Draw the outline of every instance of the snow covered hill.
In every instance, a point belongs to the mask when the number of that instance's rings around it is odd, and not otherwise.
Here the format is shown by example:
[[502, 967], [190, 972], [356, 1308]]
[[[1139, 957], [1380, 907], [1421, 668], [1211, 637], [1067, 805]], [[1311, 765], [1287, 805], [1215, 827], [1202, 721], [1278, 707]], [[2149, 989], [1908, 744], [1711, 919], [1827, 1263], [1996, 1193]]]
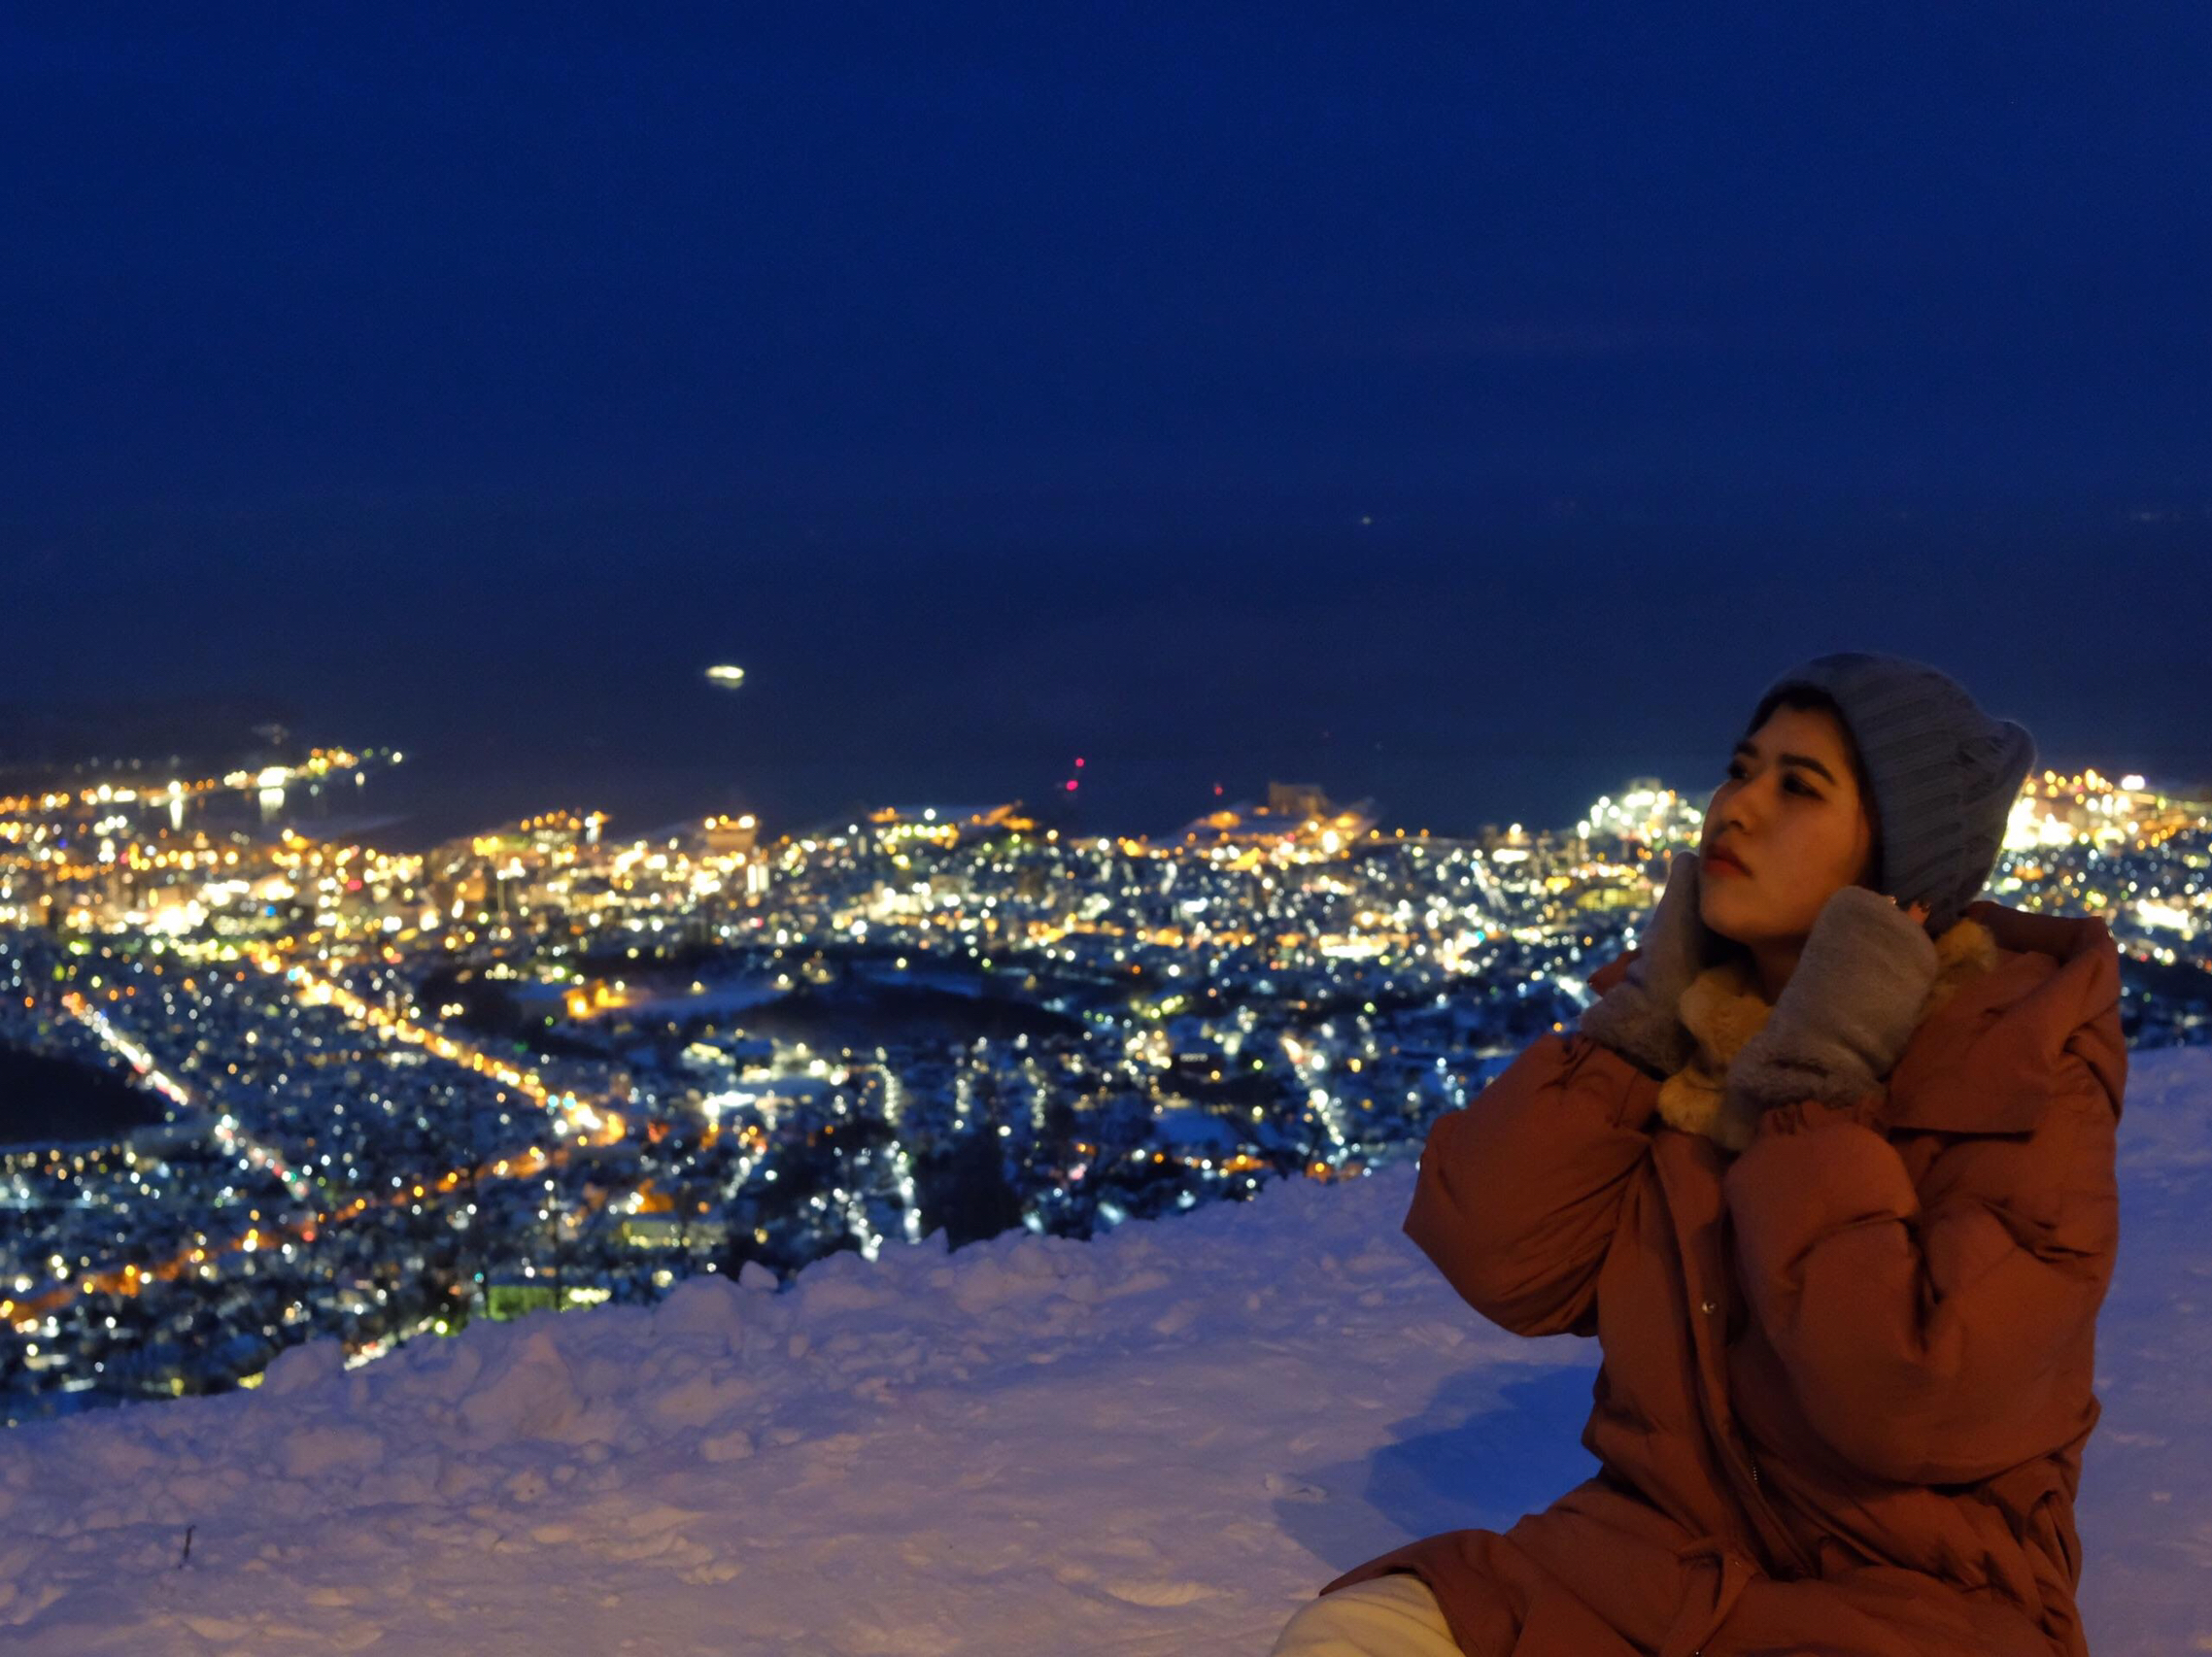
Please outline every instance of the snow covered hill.
[[[1329, 1576], [1402, 1539], [1458, 1525], [1504, 1525], [1580, 1478], [1593, 1345], [1506, 1336], [1463, 1306], [1398, 1230], [1415, 1174], [1409, 1161], [1342, 1186], [1277, 1183], [1255, 1200], [1128, 1226], [1087, 1244], [1016, 1233], [945, 1256], [939, 1243], [821, 1261], [777, 1294], [759, 1276], [691, 1281], [658, 1308], [606, 1308], [474, 1328], [348, 1372], [329, 1342], [287, 1353], [256, 1392], [139, 1406], [14, 1430], [0, 1458], [0, 1643], [28, 1654], [375, 1652], [395, 1657], [743, 1654], [1264, 1652], [1288, 1613]], [[2135, 1055], [2123, 1137], [2127, 1238], [2099, 1345], [2106, 1414], [2084, 1478], [2085, 1608], [2098, 1657], [2212, 1650], [2212, 1051]]]

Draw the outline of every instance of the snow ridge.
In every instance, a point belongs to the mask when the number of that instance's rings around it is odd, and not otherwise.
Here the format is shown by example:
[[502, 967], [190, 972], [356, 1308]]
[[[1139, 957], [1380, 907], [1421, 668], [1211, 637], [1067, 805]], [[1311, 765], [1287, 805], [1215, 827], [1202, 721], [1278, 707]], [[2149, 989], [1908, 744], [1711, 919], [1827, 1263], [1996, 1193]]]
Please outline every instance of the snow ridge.
[[[1399, 1230], [1415, 1173], [1410, 1159], [1334, 1187], [1301, 1181], [1079, 1241], [1016, 1232], [946, 1255], [941, 1234], [867, 1262], [848, 1252], [809, 1265], [779, 1294], [765, 1271], [692, 1279], [656, 1307], [614, 1306], [474, 1327], [350, 1371], [329, 1340], [286, 1352], [258, 1390], [100, 1412], [14, 1429], [0, 1464], [0, 1640], [42, 1657], [152, 1651], [452, 1653], [951, 1653], [1258, 1651], [1319, 1582], [1400, 1539], [1460, 1525], [1506, 1525], [1590, 1471], [1578, 1441], [1597, 1351], [1587, 1341], [1521, 1341], [1466, 1309]], [[2099, 1341], [2104, 1421], [2084, 1473], [2085, 1613], [2100, 1654], [2212, 1650], [2212, 1248], [2199, 1219], [2212, 1193], [2212, 1051], [2135, 1055], [2122, 1134], [2127, 1241]]]

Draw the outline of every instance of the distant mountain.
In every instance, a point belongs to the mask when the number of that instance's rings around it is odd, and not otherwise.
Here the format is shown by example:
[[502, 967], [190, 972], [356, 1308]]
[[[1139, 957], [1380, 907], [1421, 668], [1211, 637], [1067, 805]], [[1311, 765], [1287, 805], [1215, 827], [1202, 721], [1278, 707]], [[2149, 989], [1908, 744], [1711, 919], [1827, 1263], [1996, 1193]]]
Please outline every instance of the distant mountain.
[[275, 761], [290, 754], [300, 715], [293, 706], [267, 695], [178, 698], [122, 698], [0, 703], [0, 776], [12, 782], [137, 771], [169, 775], [182, 770], [210, 771]]

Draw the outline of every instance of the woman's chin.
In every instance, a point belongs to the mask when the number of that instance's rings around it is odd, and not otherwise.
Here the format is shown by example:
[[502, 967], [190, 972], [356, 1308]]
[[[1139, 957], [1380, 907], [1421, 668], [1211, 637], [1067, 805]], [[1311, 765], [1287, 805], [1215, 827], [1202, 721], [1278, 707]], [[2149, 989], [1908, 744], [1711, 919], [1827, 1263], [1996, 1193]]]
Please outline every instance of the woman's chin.
[[1717, 891], [1709, 888], [1701, 895], [1700, 917], [1709, 930], [1732, 942], [1741, 942], [1745, 934], [1756, 930], [1750, 905], [1734, 893]]

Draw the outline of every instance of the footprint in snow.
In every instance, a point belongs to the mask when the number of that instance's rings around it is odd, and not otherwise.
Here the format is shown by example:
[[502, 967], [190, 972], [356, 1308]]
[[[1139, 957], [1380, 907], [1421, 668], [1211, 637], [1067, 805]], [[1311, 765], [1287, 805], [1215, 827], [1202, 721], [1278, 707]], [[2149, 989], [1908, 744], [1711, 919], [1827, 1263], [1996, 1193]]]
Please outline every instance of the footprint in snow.
[[1183, 1606], [1219, 1594], [1219, 1589], [1198, 1581], [1171, 1580], [1106, 1582], [1101, 1585], [1105, 1592], [1127, 1603], [1153, 1607], [1171, 1607]]

